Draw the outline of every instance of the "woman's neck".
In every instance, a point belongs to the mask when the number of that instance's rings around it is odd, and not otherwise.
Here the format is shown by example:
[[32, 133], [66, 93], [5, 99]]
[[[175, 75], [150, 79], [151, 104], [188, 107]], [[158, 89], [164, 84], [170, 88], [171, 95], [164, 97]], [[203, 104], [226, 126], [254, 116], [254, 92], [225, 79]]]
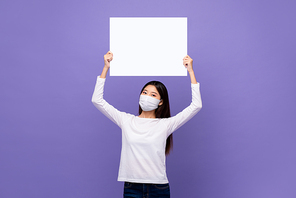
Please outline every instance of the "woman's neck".
[[156, 118], [155, 111], [156, 110], [151, 110], [153, 111], [142, 111], [142, 113], [137, 117], [144, 118]]

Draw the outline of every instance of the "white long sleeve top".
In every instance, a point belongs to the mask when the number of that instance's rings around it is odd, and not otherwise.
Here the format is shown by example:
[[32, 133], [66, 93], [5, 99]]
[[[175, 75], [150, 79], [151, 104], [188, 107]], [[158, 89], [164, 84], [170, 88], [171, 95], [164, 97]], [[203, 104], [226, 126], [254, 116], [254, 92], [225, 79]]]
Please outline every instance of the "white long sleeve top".
[[167, 137], [190, 119], [202, 108], [202, 103], [200, 94], [199, 83], [195, 84], [191, 84], [192, 92], [192, 101], [190, 105], [181, 112], [174, 116], [169, 118], [157, 118], [153, 119], [149, 118], [140, 118], [137, 116], [127, 113], [119, 111], [104, 100], [103, 96], [105, 79], [101, 78], [98, 76], [94, 92], [92, 97], [92, 101], [95, 106], [99, 110], [122, 129], [122, 144], [120, 164], [119, 168], [118, 181], [122, 181], [140, 183], [148, 183], [161, 184], [168, 183], [165, 161], [166, 160], [165, 153], [166, 141]]

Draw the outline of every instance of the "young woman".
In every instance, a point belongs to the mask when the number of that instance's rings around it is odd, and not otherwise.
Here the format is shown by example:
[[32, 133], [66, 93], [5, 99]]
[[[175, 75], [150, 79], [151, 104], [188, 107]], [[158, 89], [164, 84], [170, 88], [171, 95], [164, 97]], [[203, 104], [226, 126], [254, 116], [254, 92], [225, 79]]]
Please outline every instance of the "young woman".
[[165, 158], [172, 146], [172, 133], [194, 116], [202, 107], [202, 103], [199, 88], [199, 84], [196, 80], [193, 69], [193, 61], [188, 55], [184, 57], [183, 64], [187, 69], [191, 80], [192, 98], [191, 104], [181, 112], [170, 118], [170, 110], [167, 89], [161, 82], [155, 81], [148, 82], [141, 91], [139, 102], [139, 116], [134, 115], [119, 111], [109, 104], [103, 99], [104, 85], [107, 73], [110, 67], [110, 63], [113, 58], [113, 54], [109, 51], [104, 57], [104, 61], [105, 65], [100, 76], [98, 76], [94, 92], [92, 97], [92, 101], [95, 106], [99, 110], [122, 129], [122, 146], [120, 164], [118, 177], [118, 181], [124, 181], [124, 198], [138, 198], [142, 197], [149, 198], [155, 197], [160, 198], [170, 198], [170, 192], [169, 185], [166, 173]]

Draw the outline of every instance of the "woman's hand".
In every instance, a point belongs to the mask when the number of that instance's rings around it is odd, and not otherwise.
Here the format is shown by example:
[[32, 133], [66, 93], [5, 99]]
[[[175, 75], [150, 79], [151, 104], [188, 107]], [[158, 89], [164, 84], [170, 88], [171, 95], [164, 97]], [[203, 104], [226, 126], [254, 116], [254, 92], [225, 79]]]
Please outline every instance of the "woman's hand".
[[191, 57], [187, 55], [183, 58], [183, 65], [187, 68], [188, 72], [193, 72], [193, 59], [189, 58]]
[[105, 63], [104, 67], [110, 68], [110, 63], [113, 59], [113, 53], [110, 51], [108, 51], [104, 56], [104, 65]]
[[105, 64], [101, 74], [100, 77], [101, 78], [106, 78], [107, 74], [108, 71], [110, 67], [110, 63], [113, 59], [113, 53], [109, 51], [104, 55], [104, 64]]
[[191, 57], [187, 55], [183, 58], [183, 65], [187, 68], [191, 81], [192, 84], [197, 84], [197, 83], [193, 69], [193, 59], [189, 58]]

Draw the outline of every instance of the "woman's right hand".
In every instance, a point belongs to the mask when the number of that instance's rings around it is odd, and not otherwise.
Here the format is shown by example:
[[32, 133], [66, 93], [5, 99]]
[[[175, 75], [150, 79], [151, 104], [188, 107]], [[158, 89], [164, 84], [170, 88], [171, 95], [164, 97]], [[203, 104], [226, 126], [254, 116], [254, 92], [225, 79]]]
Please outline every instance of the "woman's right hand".
[[101, 74], [100, 77], [101, 78], [106, 78], [107, 74], [108, 71], [110, 67], [110, 63], [113, 59], [113, 53], [110, 51], [108, 51], [104, 56], [104, 64], [105, 64]]
[[110, 68], [110, 63], [113, 59], [113, 53], [110, 51], [109, 51], [104, 55], [104, 59], [105, 67]]

